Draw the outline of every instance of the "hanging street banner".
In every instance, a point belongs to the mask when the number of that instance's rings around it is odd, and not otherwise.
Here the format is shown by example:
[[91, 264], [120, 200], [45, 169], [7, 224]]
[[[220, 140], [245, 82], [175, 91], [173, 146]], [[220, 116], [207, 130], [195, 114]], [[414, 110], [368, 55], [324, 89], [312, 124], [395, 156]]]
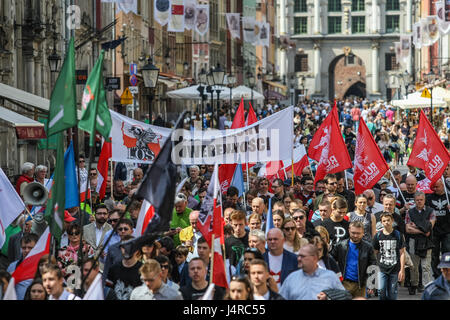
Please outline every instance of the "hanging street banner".
[[112, 127], [110, 136], [112, 145], [112, 161], [140, 163], [152, 163], [162, 147], [165, 141], [170, 135], [172, 129], [147, 124], [125, 116], [111, 110], [110, 110], [112, 121]]
[[292, 159], [293, 141], [285, 138], [293, 135], [293, 107], [291, 106], [251, 125], [241, 128], [236, 129], [220, 130], [193, 131], [181, 129], [175, 130], [171, 137], [175, 145], [172, 152], [172, 161], [176, 164], [192, 165], [193, 164], [232, 164], [240, 161], [248, 163], [274, 161], [288, 159]]

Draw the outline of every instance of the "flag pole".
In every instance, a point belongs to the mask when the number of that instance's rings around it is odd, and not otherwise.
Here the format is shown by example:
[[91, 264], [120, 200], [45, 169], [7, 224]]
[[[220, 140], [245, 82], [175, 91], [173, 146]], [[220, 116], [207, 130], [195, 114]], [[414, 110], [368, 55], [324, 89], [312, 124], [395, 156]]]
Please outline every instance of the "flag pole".
[[346, 188], [348, 191], [348, 186], [347, 175], [346, 168], [344, 171], [345, 178]]
[[390, 168], [388, 169], [394, 182], [397, 187], [398, 191], [401, 196], [403, 201], [404, 201], [405, 204], [406, 202], [406, 201], [401, 190], [400, 189], [400, 188], [396, 180], [395, 179], [393, 174]]
[[113, 193], [114, 177], [114, 172], [113, 168], [114, 164], [113, 163], [112, 158], [110, 158], [110, 169], [111, 175], [110, 173], [111, 178], [110, 179], [110, 183], [111, 197], [113, 197]]
[[211, 240], [211, 250], [210, 271], [210, 281], [209, 283], [211, 284], [213, 280], [214, 262], [214, 243], [215, 237], [214, 233], [212, 233]]
[[442, 181], [444, 186], [445, 195], [446, 195], [447, 204], [450, 204], [448, 193], [445, 180], [443, 176], [441, 176]]

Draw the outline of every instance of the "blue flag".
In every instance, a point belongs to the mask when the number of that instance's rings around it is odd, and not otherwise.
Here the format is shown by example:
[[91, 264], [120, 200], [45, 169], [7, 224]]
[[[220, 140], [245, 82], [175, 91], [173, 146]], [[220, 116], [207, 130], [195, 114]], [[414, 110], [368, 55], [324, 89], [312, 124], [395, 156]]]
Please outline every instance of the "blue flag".
[[65, 182], [65, 193], [66, 197], [65, 202], [65, 209], [79, 206], [79, 193], [77, 179], [76, 174], [75, 159], [74, 154], [73, 141], [71, 141], [69, 146], [66, 151], [64, 157]]
[[240, 162], [236, 167], [233, 176], [231, 183], [231, 187], [232, 186], [236, 187], [239, 191], [239, 195], [237, 196], [241, 197], [243, 195], [244, 191], [244, 183], [243, 172], [242, 167]]
[[[269, 199], [268, 208], [268, 212], [266, 218], [266, 223], [265, 236], [267, 240], [267, 236], [269, 230], [273, 228], [274, 228], [273, 220], [272, 215], [272, 210], [271, 201], [272, 201], [270, 197]], [[267, 241], [266, 242], [266, 249], [267, 247]]]

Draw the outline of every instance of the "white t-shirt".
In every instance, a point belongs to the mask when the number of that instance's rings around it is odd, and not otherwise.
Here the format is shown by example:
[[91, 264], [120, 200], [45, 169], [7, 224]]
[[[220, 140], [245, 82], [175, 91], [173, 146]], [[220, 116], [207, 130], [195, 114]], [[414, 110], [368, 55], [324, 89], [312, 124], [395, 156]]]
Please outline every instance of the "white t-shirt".
[[277, 284], [279, 289], [281, 286], [281, 273], [282, 261], [283, 255], [276, 256], [272, 255], [269, 251], [268, 255], [269, 259], [269, 264], [270, 268], [269, 272], [272, 276]]
[[270, 293], [268, 290], [263, 296], [255, 294], [253, 296], [254, 300], [269, 300], [270, 294]]

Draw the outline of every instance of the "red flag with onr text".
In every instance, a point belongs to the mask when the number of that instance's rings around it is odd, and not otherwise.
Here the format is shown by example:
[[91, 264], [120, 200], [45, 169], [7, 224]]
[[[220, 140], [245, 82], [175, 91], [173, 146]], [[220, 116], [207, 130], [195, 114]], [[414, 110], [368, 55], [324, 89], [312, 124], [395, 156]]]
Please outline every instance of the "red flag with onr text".
[[359, 123], [357, 139], [355, 151], [354, 164], [354, 176], [353, 178], [354, 182], [355, 194], [358, 195], [364, 192], [365, 190], [370, 189], [378, 182], [389, 169], [389, 167], [384, 158], [379, 148], [367, 126], [363, 118], [361, 116]]
[[112, 155], [112, 151], [111, 142], [104, 141], [99, 158], [97, 166], [98, 175], [97, 182], [96, 192], [99, 193], [99, 198], [100, 200], [104, 199], [106, 191], [108, 174], [108, 170], [109, 160]]
[[313, 159], [319, 162], [316, 173], [314, 183], [322, 179], [326, 174], [340, 172], [353, 166], [340, 130], [336, 104], [335, 105], [332, 110], [322, 123], [314, 135], [308, 149], [308, 156]]
[[421, 109], [419, 124], [416, 134], [416, 136], [410, 156], [407, 165], [417, 167], [423, 169], [426, 176], [431, 182], [431, 186], [433, 186], [437, 180], [441, 178], [450, 160], [450, 155], [446, 148], [422, 110]]

